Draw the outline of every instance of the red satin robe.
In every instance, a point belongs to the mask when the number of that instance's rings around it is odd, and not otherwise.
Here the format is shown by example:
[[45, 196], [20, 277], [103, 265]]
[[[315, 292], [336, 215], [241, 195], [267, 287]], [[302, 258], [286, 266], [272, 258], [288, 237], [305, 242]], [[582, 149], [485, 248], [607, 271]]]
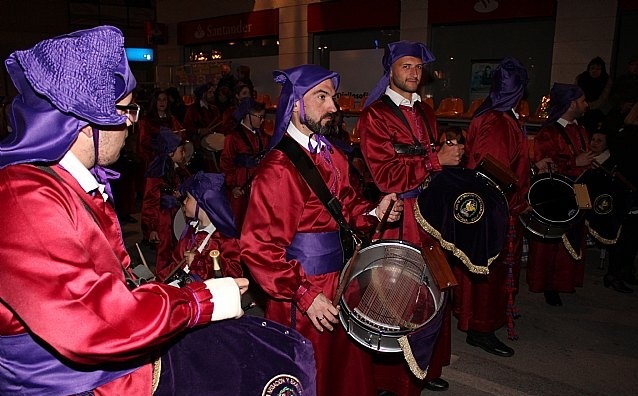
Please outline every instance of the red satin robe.
[[[260, 164], [253, 180], [249, 204], [240, 239], [242, 259], [256, 281], [269, 296], [265, 311], [266, 318], [291, 326], [291, 306], [295, 306], [296, 329], [311, 341], [314, 347], [317, 370], [317, 396], [376, 396], [373, 374], [371, 354], [361, 348], [347, 335], [342, 326], [338, 325], [333, 332], [325, 331], [321, 333], [316, 330], [305, 313], [317, 295], [322, 292], [328, 299], [333, 299], [338, 283], [339, 271], [314, 276], [306, 274], [298, 260], [286, 260], [286, 251], [297, 232], [330, 232], [338, 230], [337, 223], [311, 189], [286, 155], [277, 150], [272, 150]], [[327, 185], [331, 186], [332, 177], [336, 175], [335, 195], [343, 205], [343, 213], [347, 220], [361, 230], [377, 222], [376, 218], [365, 214], [375, 208], [373, 204], [363, 199], [349, 183], [348, 165], [346, 156], [336, 150], [330, 155], [334, 165], [333, 170], [320, 158], [321, 154], [310, 155]]]
[[[378, 100], [363, 110], [357, 125], [357, 129], [361, 135], [361, 150], [376, 185], [384, 193], [401, 193], [416, 189], [434, 172], [442, 170], [435, 152], [425, 156], [410, 156], [396, 153], [392, 144], [414, 144], [413, 133], [425, 149], [430, 147], [431, 139], [423, 119], [417, 109], [400, 106], [401, 110], [410, 124], [412, 133], [406, 127], [385, 103]], [[393, 391], [399, 396], [408, 396], [419, 395], [424, 383], [410, 373], [405, 362], [398, 364], [379, 364], [376, 374], [382, 389]], [[431, 240], [434, 244], [435, 239], [426, 234], [417, 222], [414, 213], [417, 198], [405, 198], [404, 203], [404, 210], [401, 222], [402, 227], [389, 225], [382, 235], [382, 239], [399, 239], [420, 246], [423, 239]], [[442, 366], [449, 364], [451, 353], [451, 314], [446, 311], [428, 370], [426, 381], [441, 377]], [[417, 102], [423, 109], [434, 140], [439, 136], [434, 111], [426, 104]], [[442, 308], [448, 310], [449, 306]]]
[[[520, 262], [524, 231], [522, 225], [518, 220], [518, 214], [528, 206], [526, 197], [530, 181], [530, 169], [527, 140], [518, 121], [512, 116], [504, 112], [491, 110], [473, 119], [470, 124], [465, 147], [468, 168], [475, 169], [486, 154], [490, 154], [513, 172], [519, 179], [514, 191], [507, 194], [509, 210], [509, 222], [514, 228], [514, 237], [507, 241], [498, 258], [490, 264], [488, 276], [471, 274], [463, 264], [455, 265], [453, 270], [459, 284], [454, 290], [454, 313], [458, 320], [458, 328], [463, 331], [492, 332], [500, 328], [506, 323], [508, 302], [513, 304], [513, 297], [518, 289], [520, 272]], [[508, 250], [511, 250], [511, 278], [508, 279], [509, 265], [506, 261]]]
[[[577, 247], [583, 254], [579, 260], [574, 259], [569, 253], [561, 239], [549, 240], [541, 240], [534, 238], [530, 238], [527, 274], [527, 281], [530, 291], [535, 292], [551, 291], [564, 292], [574, 292], [576, 287], [582, 287], [584, 279], [585, 224], [578, 224], [579, 230], [583, 235], [581, 246]], [[573, 153], [568, 144], [560, 133], [556, 124], [549, 124], [540, 129], [534, 140], [534, 163], [548, 157], [553, 159], [556, 168], [555, 172], [568, 177], [575, 179], [588, 168], [575, 165], [575, 157], [581, 151], [588, 151], [590, 147], [587, 132], [583, 127], [573, 128], [566, 127], [565, 131], [575, 152]]]
[[157, 231], [160, 240], [156, 247], [156, 268], [164, 268], [168, 263], [177, 244], [177, 238], [174, 234], [173, 229], [173, 224], [176, 214], [180, 208], [164, 208], [160, 207], [160, 198], [164, 189], [171, 190], [176, 190], [183, 181], [191, 175], [186, 168], [180, 167], [176, 169], [174, 178], [169, 185], [164, 178], [147, 178], [146, 180], [141, 212], [141, 225], [144, 238], [148, 239], [150, 232]]
[[[218, 258], [221, 271], [224, 277], [230, 277], [237, 278], [243, 276], [243, 270], [240, 261], [240, 251], [238, 239], [226, 237], [216, 230], [211, 236], [200, 254], [198, 251], [193, 261], [189, 266], [190, 271], [205, 280], [214, 277], [214, 267], [210, 252], [217, 249], [220, 253]], [[189, 226], [187, 231], [183, 238], [180, 239], [173, 253], [171, 261], [163, 268], [156, 268], [156, 274], [157, 280], [162, 281], [166, 280], [167, 276], [179, 265], [183, 268], [185, 264], [182, 261], [186, 251], [196, 251], [208, 234], [207, 232], [201, 231], [196, 233], [194, 227]]]
[[[29, 165], [14, 165], [0, 170], [0, 207], [3, 212], [12, 214], [3, 218], [3, 231], [0, 235], [0, 260], [3, 264], [0, 273], [0, 336], [28, 333], [36, 336], [62, 356], [78, 364], [99, 369], [103, 364], [116, 365], [139, 358], [140, 369], [95, 389], [95, 395], [151, 395], [152, 362], [158, 349], [189, 327], [210, 320], [201, 317], [199, 323], [193, 323], [198, 316], [197, 303], [192, 292], [154, 282], [145, 284], [131, 291], [127, 288], [122, 267], [129, 268], [130, 260], [123, 244], [121, 230], [113, 209], [99, 194], [95, 197], [85, 193], [74, 178], [59, 166], [52, 167], [65, 182], [60, 182], [42, 170]], [[210, 301], [199, 302], [201, 307], [212, 311]], [[84, 197], [95, 218], [88, 211], [80, 197]]]
[[[248, 202], [250, 191], [250, 185], [249, 181], [255, 172], [256, 167], [249, 167], [237, 166], [235, 160], [238, 155], [255, 157], [260, 154], [267, 146], [270, 137], [261, 131], [254, 133], [241, 124], [239, 124], [236, 129], [226, 136], [220, 162], [220, 168], [225, 177], [225, 182], [228, 189], [229, 200], [235, 219], [238, 228], [241, 229], [243, 222]], [[239, 187], [244, 190], [244, 194], [236, 198], [233, 195], [232, 191], [235, 187]], [[244, 135], [245, 139], [240, 134]]]

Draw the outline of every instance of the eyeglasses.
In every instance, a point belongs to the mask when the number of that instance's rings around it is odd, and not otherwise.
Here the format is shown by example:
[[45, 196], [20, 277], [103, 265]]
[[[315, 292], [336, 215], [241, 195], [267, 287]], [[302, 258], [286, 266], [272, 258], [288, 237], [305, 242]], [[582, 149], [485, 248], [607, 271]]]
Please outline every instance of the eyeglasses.
[[250, 113], [249, 113], [250, 115], [258, 118], [258, 119], [263, 121], [265, 119], [265, 115], [261, 115]]
[[127, 105], [116, 105], [116, 109], [123, 111], [124, 111], [127, 116], [131, 122], [131, 123], [135, 123], [139, 120], [139, 116], [141, 111], [141, 106], [135, 103], [131, 103]]

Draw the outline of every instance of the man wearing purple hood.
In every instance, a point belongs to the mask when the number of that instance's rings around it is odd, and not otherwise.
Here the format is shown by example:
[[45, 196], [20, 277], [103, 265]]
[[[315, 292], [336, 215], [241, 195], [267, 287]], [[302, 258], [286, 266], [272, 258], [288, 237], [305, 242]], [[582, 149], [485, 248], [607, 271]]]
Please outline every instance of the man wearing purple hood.
[[[405, 202], [406, 215], [398, 226], [388, 228], [384, 234], [385, 239], [400, 239], [419, 246], [425, 236], [413, 214], [418, 196], [425, 182], [435, 173], [441, 171], [443, 165], [458, 165], [463, 154], [463, 146], [455, 141], [437, 147], [438, 131], [433, 109], [422, 101], [417, 91], [422, 75], [424, 65], [435, 60], [434, 56], [423, 43], [409, 41], [398, 41], [388, 45], [382, 61], [384, 74], [369, 95], [356, 127], [361, 135], [361, 150], [375, 183], [381, 191], [397, 193]], [[387, 378], [385, 389], [392, 390], [399, 396], [411, 396], [419, 393], [424, 386], [431, 390], [446, 390], [449, 384], [440, 377], [443, 365], [449, 364], [451, 352], [450, 323], [449, 309], [445, 307], [444, 319], [424, 383], [412, 376], [405, 367], [394, 364], [391, 370], [383, 370], [391, 375], [378, 374], [380, 378]]]
[[[283, 145], [297, 147], [300, 155], [311, 161], [329, 191], [341, 205], [344, 221], [359, 229], [376, 224], [396, 197], [395, 193], [386, 195], [378, 205], [365, 200], [350, 183], [348, 159], [345, 155], [329, 143], [325, 136], [331, 129], [331, 117], [337, 110], [333, 98], [339, 83], [339, 74], [315, 65], [302, 65], [273, 73], [276, 82], [282, 85], [274, 132], [269, 144], [273, 148], [259, 164], [252, 182], [250, 199], [240, 238], [242, 259], [256, 281], [269, 296], [265, 309], [265, 317], [297, 329], [314, 345], [317, 373], [317, 394], [323, 396], [377, 396], [371, 354], [355, 344], [339, 323], [339, 311], [332, 303], [344, 263], [338, 223], [301, 175], [293, 162], [283, 150]], [[397, 200], [387, 220], [392, 222], [399, 219], [404, 205]]]
[[513, 326], [513, 298], [518, 289], [522, 248], [523, 230], [522, 224], [518, 220], [518, 215], [528, 207], [526, 196], [529, 188], [530, 170], [527, 141], [522, 121], [514, 110], [522, 98], [528, 83], [527, 69], [516, 59], [511, 57], [505, 57], [492, 74], [492, 86], [489, 94], [475, 113], [469, 127], [466, 143], [467, 167], [473, 169], [477, 167], [488, 153], [517, 176], [515, 188], [508, 192], [509, 224], [505, 243], [497, 259], [489, 265], [489, 273], [481, 275], [472, 273], [463, 265], [454, 266], [454, 272], [459, 284], [454, 291], [454, 312], [458, 319], [458, 328], [467, 333], [466, 343], [479, 347], [497, 356], [508, 357], [514, 355], [514, 350], [503, 343], [497, 338], [494, 332], [507, 324], [510, 338], [516, 338]]
[[[551, 171], [574, 180], [590, 167], [595, 156], [591, 151], [588, 133], [583, 126], [578, 124], [577, 119], [585, 113], [587, 106], [584, 93], [581, 88], [574, 84], [554, 83], [550, 91], [550, 108], [547, 121], [534, 138], [534, 163], [544, 158], [551, 158], [553, 164]], [[570, 233], [576, 236], [577, 245], [572, 245], [573, 239], [567, 237], [567, 232], [561, 239], [546, 239], [530, 238], [527, 279], [529, 290], [533, 292], [543, 292], [547, 303], [552, 306], [561, 306], [562, 302], [559, 293], [574, 293], [576, 287], [583, 286], [584, 274], [585, 227], [582, 222], [573, 227]]]
[[[191, 283], [182, 289], [155, 282], [141, 283], [133, 270], [122, 239], [122, 233], [109, 195], [108, 178], [114, 175], [103, 167], [116, 161], [130, 125], [138, 120], [139, 106], [130, 103], [135, 82], [127, 63], [122, 33], [115, 27], [101, 26], [42, 41], [30, 49], [12, 53], [4, 63], [18, 92], [10, 111], [11, 133], [0, 141], [0, 209], [6, 214], [0, 236], [0, 354], [0, 395], [202, 395], [254, 395], [281, 380], [298, 388], [304, 385], [312, 396], [314, 371], [294, 369], [292, 355], [313, 365], [312, 350], [305, 340], [275, 323], [253, 322], [245, 316], [233, 321], [243, 314], [239, 297], [249, 287], [247, 278], [220, 278]], [[287, 362], [264, 372], [275, 355], [267, 346], [278, 342], [282, 349], [277, 357]], [[270, 353], [268, 362], [245, 358]]]

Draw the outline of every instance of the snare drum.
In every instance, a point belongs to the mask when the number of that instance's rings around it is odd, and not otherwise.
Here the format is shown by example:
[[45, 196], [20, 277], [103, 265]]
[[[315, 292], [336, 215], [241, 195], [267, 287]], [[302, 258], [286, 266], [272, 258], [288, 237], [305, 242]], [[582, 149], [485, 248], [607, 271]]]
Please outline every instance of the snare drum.
[[522, 213], [519, 217], [524, 227], [533, 234], [546, 239], [562, 238], [563, 234], [582, 220], [584, 213], [578, 206], [572, 180], [565, 176], [554, 173], [542, 173], [532, 179], [527, 197], [532, 209]]
[[339, 317], [344, 327], [350, 336], [364, 347], [381, 352], [401, 352], [399, 338], [430, 323], [440, 309], [444, 300], [444, 292], [437, 287], [419, 249], [403, 241], [381, 240], [360, 250], [354, 261], [349, 261], [342, 272], [349, 274], [340, 303]]
[[208, 151], [213, 152], [218, 152], [223, 150], [224, 146], [225, 136], [220, 133], [212, 133], [203, 137], [200, 142], [202, 148]]

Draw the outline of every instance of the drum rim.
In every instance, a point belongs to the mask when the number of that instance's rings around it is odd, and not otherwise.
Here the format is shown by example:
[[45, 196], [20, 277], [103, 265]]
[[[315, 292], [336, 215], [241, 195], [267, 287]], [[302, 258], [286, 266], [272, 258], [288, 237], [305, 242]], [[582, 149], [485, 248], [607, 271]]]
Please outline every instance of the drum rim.
[[[556, 180], [568, 186], [573, 190], [573, 186], [574, 182], [568, 177], [560, 174], [554, 173], [543, 173], [537, 175], [531, 180], [529, 188], [527, 194], [527, 202], [530, 203], [530, 195], [532, 191], [533, 186], [540, 181], [549, 179]], [[550, 219], [546, 217], [541, 215], [537, 210], [532, 207], [531, 211], [536, 214], [538, 218], [543, 220], [552, 224], [569, 224], [576, 221], [581, 217], [584, 216], [584, 212], [576, 205], [576, 211], [574, 215], [565, 220], [558, 220]], [[537, 234], [541, 236], [543, 235]]]

